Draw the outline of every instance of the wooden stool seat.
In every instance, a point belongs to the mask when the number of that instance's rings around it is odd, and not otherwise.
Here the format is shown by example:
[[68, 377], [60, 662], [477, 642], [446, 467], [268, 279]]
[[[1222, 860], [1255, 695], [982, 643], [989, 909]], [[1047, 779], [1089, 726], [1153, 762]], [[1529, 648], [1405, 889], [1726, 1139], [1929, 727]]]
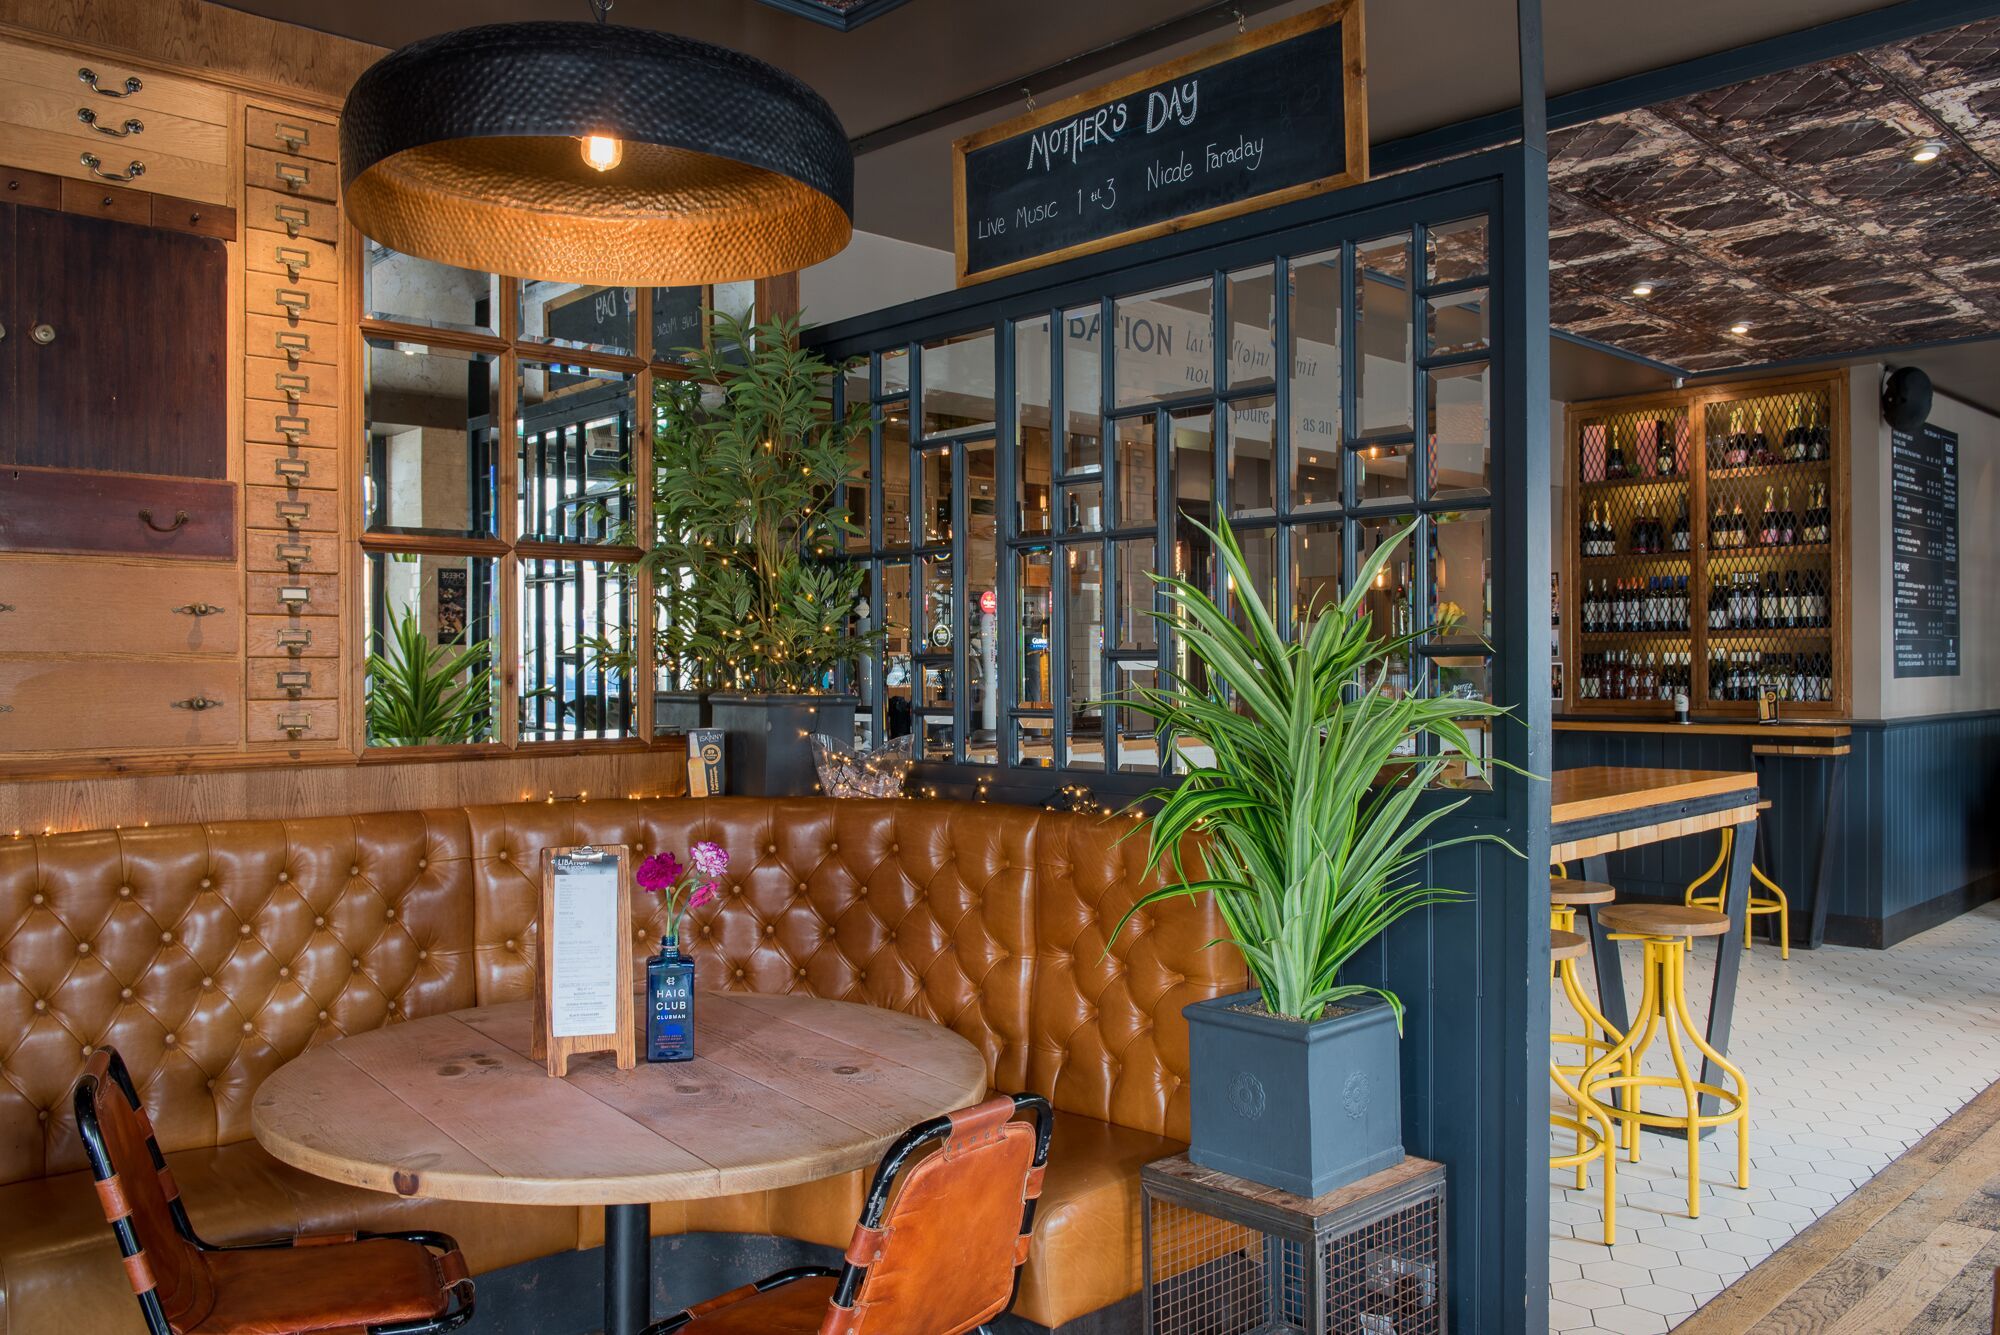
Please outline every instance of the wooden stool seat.
[[1580, 958], [1587, 953], [1588, 943], [1585, 937], [1572, 931], [1552, 930], [1550, 935], [1551, 939], [1551, 958], [1555, 960], [1572, 960]]
[[1550, 877], [1550, 903], [1555, 906], [1574, 907], [1602, 904], [1613, 902], [1616, 898], [1615, 888], [1606, 883]]
[[1711, 910], [1671, 904], [1641, 903], [1623, 903], [1610, 906], [1599, 911], [1598, 922], [1606, 931], [1644, 936], [1671, 937], [1705, 937], [1722, 935], [1730, 929], [1727, 915]]

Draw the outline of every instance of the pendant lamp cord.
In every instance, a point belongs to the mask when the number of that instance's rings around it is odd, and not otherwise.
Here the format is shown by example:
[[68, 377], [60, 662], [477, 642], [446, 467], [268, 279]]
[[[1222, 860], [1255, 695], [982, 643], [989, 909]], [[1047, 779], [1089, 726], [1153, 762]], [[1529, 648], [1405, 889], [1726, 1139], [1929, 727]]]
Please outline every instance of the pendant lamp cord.
[[608, 14], [613, 7], [614, 0], [589, 0], [590, 6], [598, 23], [602, 24], [607, 22]]

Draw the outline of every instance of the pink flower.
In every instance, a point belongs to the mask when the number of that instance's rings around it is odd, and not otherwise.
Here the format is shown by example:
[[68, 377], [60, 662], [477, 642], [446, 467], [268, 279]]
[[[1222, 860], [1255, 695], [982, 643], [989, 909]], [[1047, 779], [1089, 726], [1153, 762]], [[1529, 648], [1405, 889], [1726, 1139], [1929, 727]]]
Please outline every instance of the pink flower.
[[713, 880], [726, 874], [729, 860], [727, 852], [719, 845], [711, 841], [701, 841], [691, 846], [691, 858], [697, 871], [703, 876]]
[[714, 881], [708, 881], [697, 887], [693, 893], [689, 902], [690, 909], [703, 907], [717, 898], [718, 888], [718, 883]]
[[663, 852], [647, 858], [641, 862], [635, 874], [636, 881], [643, 888], [657, 892], [667, 890], [677, 883], [685, 870], [672, 852]]

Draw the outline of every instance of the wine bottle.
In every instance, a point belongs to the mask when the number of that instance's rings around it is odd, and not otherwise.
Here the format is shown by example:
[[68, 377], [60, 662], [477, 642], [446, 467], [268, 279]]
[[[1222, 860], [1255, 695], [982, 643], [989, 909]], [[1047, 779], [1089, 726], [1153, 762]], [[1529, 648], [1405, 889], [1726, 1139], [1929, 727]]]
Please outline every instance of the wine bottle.
[[1780, 602], [1780, 621], [1782, 626], [1787, 629], [1797, 628], [1803, 624], [1800, 618], [1800, 596], [1797, 570], [1787, 570]]
[[1747, 546], [1748, 526], [1739, 500], [1733, 503], [1729, 523], [1730, 541], [1728, 545], [1734, 548], [1741, 548]]
[[1780, 545], [1788, 546], [1795, 545], [1798, 541], [1798, 522], [1796, 513], [1792, 510], [1789, 486], [1785, 486], [1783, 493], [1783, 499], [1778, 513], [1777, 528], [1777, 537]]
[[1675, 471], [1675, 442], [1673, 428], [1669, 419], [1663, 417], [1655, 421], [1655, 433], [1656, 475], [1663, 478], [1674, 476]]
[[1758, 531], [1758, 545], [1769, 547], [1778, 545], [1778, 522], [1773, 493], [1775, 489], [1767, 485], [1766, 500]]

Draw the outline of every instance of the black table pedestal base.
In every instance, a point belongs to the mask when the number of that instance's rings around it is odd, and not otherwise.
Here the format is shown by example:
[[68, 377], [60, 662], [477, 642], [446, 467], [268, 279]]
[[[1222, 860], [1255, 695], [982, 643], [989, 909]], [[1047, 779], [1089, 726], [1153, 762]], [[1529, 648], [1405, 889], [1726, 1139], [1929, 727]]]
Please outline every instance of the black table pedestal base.
[[605, 1268], [605, 1335], [639, 1335], [651, 1321], [650, 1308], [651, 1269], [650, 1244], [650, 1205], [606, 1205], [604, 1254]]

